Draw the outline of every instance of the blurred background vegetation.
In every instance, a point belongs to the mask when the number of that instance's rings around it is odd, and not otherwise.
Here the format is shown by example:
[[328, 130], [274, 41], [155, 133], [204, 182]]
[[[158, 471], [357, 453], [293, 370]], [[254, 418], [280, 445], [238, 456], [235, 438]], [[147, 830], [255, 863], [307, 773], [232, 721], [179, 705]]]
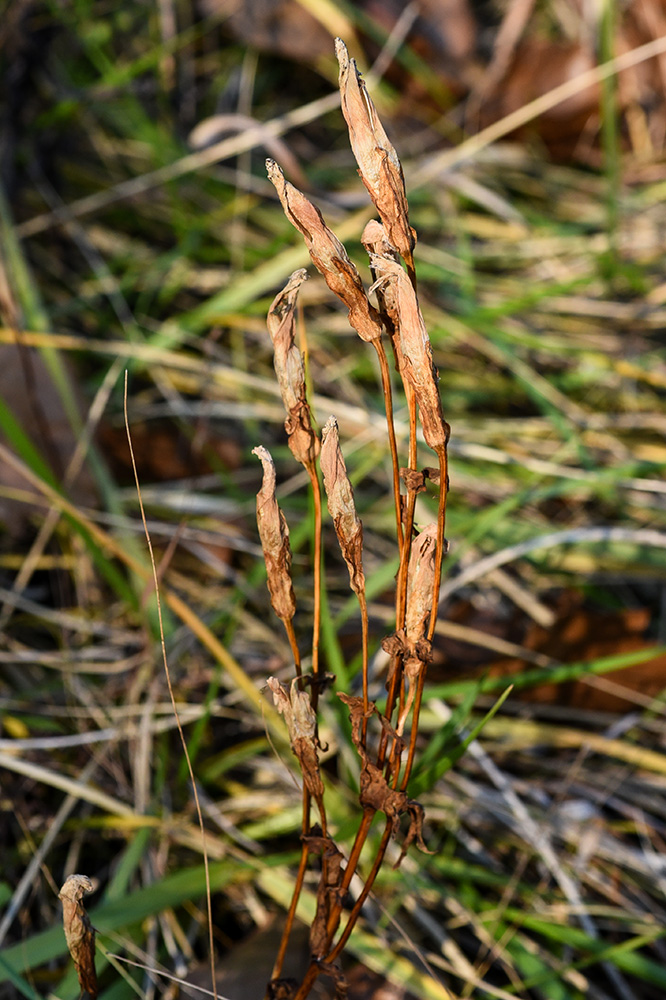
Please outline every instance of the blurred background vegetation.
[[[264, 174], [267, 154], [316, 202], [368, 278], [359, 236], [372, 211], [354, 165], [337, 98], [333, 35], [342, 35], [360, 66], [405, 169], [422, 299], [452, 434], [449, 540], [441, 619], [424, 707], [422, 756], [410, 791], [426, 805], [429, 857], [411, 851], [398, 871], [383, 871], [347, 958], [351, 997], [433, 997], [662, 998], [665, 994], [664, 731], [665, 406], [666, 8], [661, 0], [601, 3], [459, 0], [354, 4], [298, 0], [5, 0], [0, 32], [0, 522], [0, 757], [1, 777], [0, 997], [77, 996], [59, 924], [57, 888], [75, 870], [98, 881], [99, 978], [104, 998], [178, 996], [180, 987], [145, 967], [209, 988], [200, 836], [163, 670], [151, 579], [123, 421], [123, 373], [127, 370], [129, 421], [165, 605], [166, 651], [206, 818], [221, 994], [237, 1000], [262, 996], [299, 853], [300, 799], [284, 738], [261, 691], [268, 675], [290, 676], [289, 648], [270, 609], [254, 520], [260, 469], [250, 449], [270, 446], [278, 464], [281, 502], [291, 527], [301, 640], [307, 649], [311, 513], [305, 482], [287, 450], [264, 313], [280, 286], [308, 258]], [[375, 649], [390, 628], [390, 590], [395, 569], [389, 463], [375, 363], [318, 276], [303, 288], [303, 336], [318, 423], [336, 414], [363, 524]], [[351, 690], [358, 667], [358, 621], [334, 544], [327, 559], [323, 657], [342, 690]], [[343, 846], [354, 832], [356, 771], [344, 708], [331, 696], [322, 709], [335, 837]], [[511, 678], [516, 688], [465, 754], [462, 743]], [[595, 75], [595, 68], [615, 58], [623, 72]], [[433, 517], [435, 497], [423, 496], [422, 519]]]

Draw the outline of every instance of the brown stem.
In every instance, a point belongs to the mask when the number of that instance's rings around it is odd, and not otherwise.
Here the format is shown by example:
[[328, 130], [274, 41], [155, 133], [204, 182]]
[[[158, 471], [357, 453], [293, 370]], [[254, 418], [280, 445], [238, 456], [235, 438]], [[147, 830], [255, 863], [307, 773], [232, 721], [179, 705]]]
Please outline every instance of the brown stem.
[[371, 890], [378, 873], [382, 865], [391, 834], [391, 822], [388, 820], [372, 867], [365, 881], [362, 889], [350, 912], [346, 925], [337, 943], [327, 956], [325, 962], [330, 963], [334, 962], [344, 947], [355, 925], [361, 910]]
[[363, 715], [361, 737], [362, 745], [365, 749], [369, 709], [369, 695], [368, 691], [369, 685], [369, 625], [366, 596], [364, 592], [360, 592], [358, 596], [361, 611], [362, 633], [362, 670], [363, 704], [364, 713]]
[[[279, 978], [282, 968], [302, 888], [306, 871], [309, 852], [307, 842], [303, 840], [300, 860], [291, 900], [273, 969], [271, 976], [271, 980]], [[303, 820], [302, 829], [304, 838], [310, 831], [310, 794], [304, 786], [303, 791]], [[269, 1000], [266, 995], [265, 1000]]]
[[317, 471], [316, 465], [313, 461], [307, 468], [311, 483], [313, 494], [315, 523], [314, 538], [314, 599], [312, 645], [312, 668], [313, 682], [311, 692], [311, 704], [316, 713], [320, 687], [319, 644], [321, 621], [322, 520], [322, 507], [321, 488]]
[[435, 575], [433, 587], [433, 597], [427, 639], [432, 640], [435, 630], [439, 604], [439, 594], [442, 572], [442, 566], [445, 553], [445, 545], [446, 509], [448, 486], [448, 463], [446, 446], [440, 449], [438, 456], [439, 460], [440, 486], [438, 512], [435, 569]]
[[300, 653], [297, 642], [292, 619], [282, 619], [287, 635], [295, 665], [296, 674], [299, 680], [299, 690], [303, 690], [302, 671]]
[[[364, 810], [363, 815], [338, 892], [338, 900], [331, 911], [327, 924], [328, 947], [330, 947], [342, 913], [342, 901], [348, 889], [354, 874], [373, 819], [375, 814], [374, 810]], [[322, 962], [318, 961], [310, 963], [298, 990], [292, 1000], [306, 1000], [313, 984], [322, 971]], [[381, 864], [385, 850], [380, 846], [380, 852], [378, 852], [379, 864], [376, 857], [370, 874], [373, 882]], [[344, 931], [346, 941], [353, 927], [350, 923], [351, 914]], [[330, 954], [324, 961], [330, 961]], [[369, 892], [373, 883], [368, 884]], [[359, 913], [353, 917], [355, 922]], [[352, 914], [357, 909], [355, 904]], [[366, 892], [363, 900], [368, 896]]]

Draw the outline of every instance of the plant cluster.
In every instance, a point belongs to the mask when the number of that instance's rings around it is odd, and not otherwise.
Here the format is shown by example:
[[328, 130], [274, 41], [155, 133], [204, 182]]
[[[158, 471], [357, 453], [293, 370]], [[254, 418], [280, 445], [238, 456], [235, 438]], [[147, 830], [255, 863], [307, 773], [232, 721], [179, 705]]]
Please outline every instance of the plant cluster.
[[[416, 238], [409, 222], [403, 170], [361, 77], [342, 40], [336, 40], [342, 108], [360, 174], [381, 220], [368, 222], [361, 239], [369, 255], [378, 305], [373, 307], [358, 270], [316, 206], [285, 178], [281, 168], [270, 158], [266, 166], [287, 217], [303, 235], [312, 260], [328, 286], [348, 308], [350, 325], [375, 351], [379, 362], [392, 463], [396, 534], [399, 562], [395, 591], [395, 630], [381, 642], [389, 658], [386, 702], [381, 708], [369, 698], [368, 616], [363, 565], [363, 532], [340, 444], [337, 421], [330, 416], [319, 436], [313, 425], [302, 358], [296, 343], [296, 309], [299, 290], [307, 275], [303, 269], [294, 272], [269, 309], [268, 326], [274, 346], [274, 365], [287, 416], [285, 423], [290, 451], [307, 471], [315, 501], [314, 600], [310, 674], [304, 672], [293, 622], [296, 606], [292, 579], [288, 524], [276, 501], [276, 471], [268, 450], [261, 446], [254, 449], [263, 466], [263, 483], [257, 498], [257, 517], [273, 609], [284, 625], [294, 657], [295, 676], [289, 689], [273, 676], [268, 682], [276, 707], [285, 719], [303, 778], [302, 852], [292, 900], [267, 996], [304, 999], [320, 973], [335, 978], [337, 998], [347, 995], [344, 978], [337, 962], [384, 860], [390, 838], [397, 834], [401, 815], [409, 816], [401, 857], [413, 841], [426, 850], [422, 837], [423, 809], [406, 792], [415, 754], [423, 687], [436, 622], [445, 536], [448, 425], [444, 419], [430, 342], [418, 301], [413, 253]], [[350, 587], [358, 599], [362, 626], [362, 696], [337, 692], [349, 710], [353, 743], [360, 759], [360, 820], [348, 859], [338, 849], [327, 820], [324, 783], [320, 771], [317, 707], [328, 678], [322, 671], [319, 655], [322, 553], [322, 497], [319, 470], [322, 474], [328, 509], [349, 574]], [[310, 964], [300, 985], [280, 975], [309, 859], [313, 853], [321, 859], [316, 914], [310, 930]], [[401, 466], [393, 415], [393, 392], [386, 346], [388, 341], [408, 405], [410, 430], [406, 465]], [[347, 913], [344, 905], [376, 812], [385, 814], [385, 830], [361, 891]], [[415, 501], [429, 476], [440, 487], [437, 521], [424, 526], [415, 525]], [[418, 429], [437, 457], [437, 469], [418, 469]]]

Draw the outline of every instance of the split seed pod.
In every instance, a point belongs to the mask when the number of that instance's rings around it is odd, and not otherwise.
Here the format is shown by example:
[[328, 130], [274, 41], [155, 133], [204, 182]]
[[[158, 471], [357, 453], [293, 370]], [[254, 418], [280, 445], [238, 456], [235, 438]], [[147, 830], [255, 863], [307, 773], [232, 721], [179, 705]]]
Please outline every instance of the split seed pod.
[[350, 58], [344, 42], [338, 38], [335, 43], [340, 72], [339, 77], [342, 111], [348, 126], [351, 146], [359, 168], [359, 173], [384, 224], [389, 241], [400, 253], [408, 265], [412, 265], [415, 235], [409, 223], [408, 208], [403, 171], [398, 156], [385, 131], [354, 60]]
[[322, 434], [321, 464], [329, 511], [333, 520], [342, 554], [348, 567], [351, 587], [358, 596], [364, 592], [365, 582], [362, 564], [363, 533], [362, 524], [356, 513], [353, 491], [347, 472], [339, 441], [338, 425], [335, 417], [331, 416], [325, 424]]
[[348, 308], [350, 323], [364, 341], [370, 342], [380, 339], [382, 328], [378, 313], [370, 303], [357, 268], [350, 259], [343, 245], [325, 223], [319, 209], [308, 200], [303, 193], [286, 180], [282, 171], [276, 162], [267, 158], [266, 165], [268, 176], [275, 187], [287, 218], [302, 234], [313, 262], [330, 288]]
[[283, 513], [279, 507], [275, 496], [276, 476], [275, 467], [271, 456], [267, 449], [259, 445], [252, 452], [262, 461], [263, 471], [262, 487], [257, 495], [256, 507], [258, 528], [267, 570], [267, 578], [272, 607], [278, 617], [285, 622], [291, 620], [295, 613], [295, 599], [291, 577], [291, 551], [289, 541], [289, 529]]
[[275, 298], [268, 312], [267, 325], [274, 347], [274, 365], [283, 402], [288, 415], [285, 424], [290, 449], [297, 460], [307, 467], [313, 463], [318, 453], [319, 441], [312, 427], [310, 410], [306, 395], [305, 374], [301, 354], [295, 343], [295, 308], [300, 287], [307, 278], [307, 273], [303, 268], [293, 272], [284, 288]]
[[308, 693], [298, 690], [296, 679], [292, 683], [289, 693], [276, 677], [270, 677], [267, 682], [272, 693], [275, 706], [280, 714], [284, 716], [289, 735], [291, 748], [298, 759], [307, 789], [321, 807], [324, 788], [319, 771], [317, 748], [317, 720]]
[[371, 255], [372, 266], [380, 276], [377, 283], [383, 282], [390, 287], [395, 302], [396, 324], [399, 334], [401, 359], [400, 364], [401, 375], [413, 388], [419, 407], [424, 436], [428, 445], [440, 455], [445, 449], [449, 438], [450, 428], [444, 418], [438, 387], [438, 374], [433, 361], [431, 344], [412, 284], [403, 268], [392, 257]]
[[398, 720], [397, 733], [402, 736], [404, 725], [414, 700], [416, 683], [420, 673], [429, 661], [431, 653], [431, 645], [427, 638], [427, 624], [431, 613], [436, 566], [437, 524], [432, 522], [422, 530], [413, 541], [408, 569], [407, 591], [404, 634], [405, 644], [404, 676], [409, 683], [408, 695]]
[[74, 874], [68, 877], [58, 894], [63, 906], [63, 927], [68, 949], [75, 965], [82, 994], [87, 994], [91, 1000], [96, 1000], [98, 988], [95, 966], [95, 932], [82, 902], [83, 896], [94, 891], [93, 883], [87, 876]]

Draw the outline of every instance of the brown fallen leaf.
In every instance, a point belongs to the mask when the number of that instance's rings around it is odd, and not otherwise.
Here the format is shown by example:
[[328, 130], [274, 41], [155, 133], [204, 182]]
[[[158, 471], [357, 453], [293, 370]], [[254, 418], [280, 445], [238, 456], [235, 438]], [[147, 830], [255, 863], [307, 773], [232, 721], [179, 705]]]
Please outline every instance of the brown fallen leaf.
[[75, 874], [68, 877], [60, 890], [59, 897], [63, 905], [63, 926], [68, 949], [75, 965], [82, 994], [87, 994], [91, 1000], [97, 1000], [98, 988], [95, 966], [95, 933], [82, 902], [83, 895], [94, 891], [93, 883], [87, 876]]

